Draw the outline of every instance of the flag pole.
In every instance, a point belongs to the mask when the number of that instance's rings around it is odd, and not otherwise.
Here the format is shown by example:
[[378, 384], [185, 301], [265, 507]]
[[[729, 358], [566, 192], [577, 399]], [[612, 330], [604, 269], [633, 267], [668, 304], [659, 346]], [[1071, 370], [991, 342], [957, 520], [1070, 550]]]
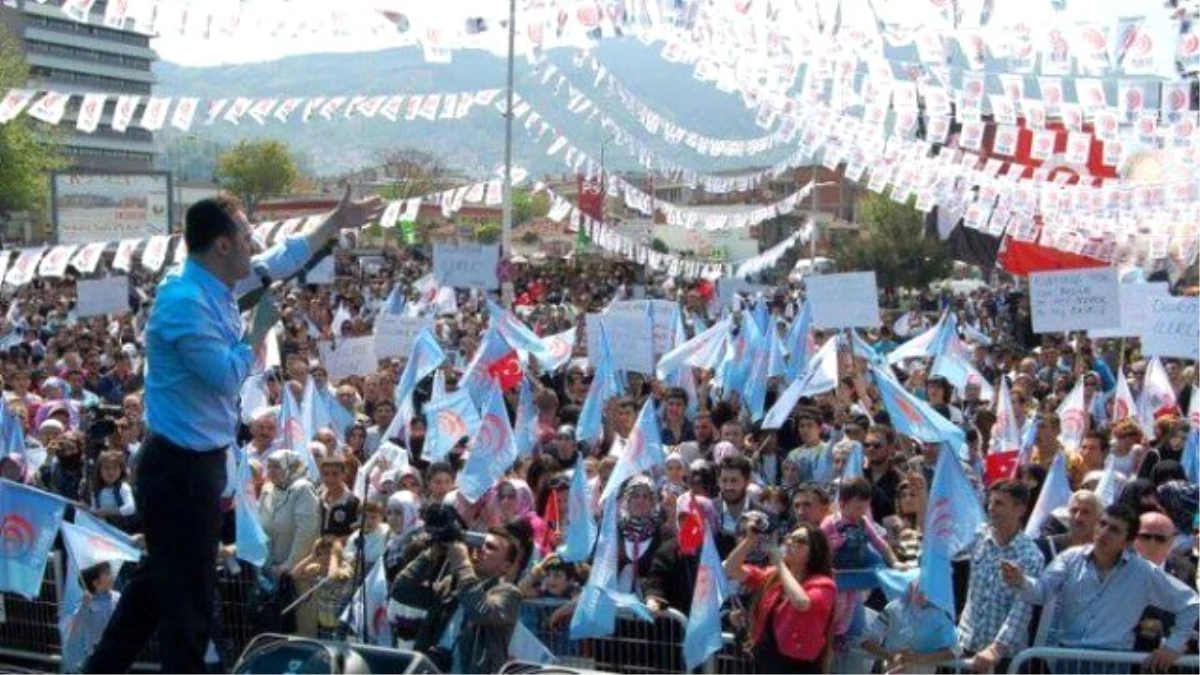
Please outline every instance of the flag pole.
[[509, 0], [508, 41], [506, 84], [506, 102], [504, 115], [505, 127], [504, 162], [502, 192], [502, 254], [506, 257], [512, 255], [512, 229], [513, 225], [512, 178], [513, 111], [514, 83], [516, 0]]

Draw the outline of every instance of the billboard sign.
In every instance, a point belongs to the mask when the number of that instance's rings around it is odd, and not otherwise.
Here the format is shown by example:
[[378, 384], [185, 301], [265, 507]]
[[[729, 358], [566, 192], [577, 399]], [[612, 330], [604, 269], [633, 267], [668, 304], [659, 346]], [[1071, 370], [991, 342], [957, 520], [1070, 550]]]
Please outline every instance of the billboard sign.
[[52, 210], [56, 241], [60, 244], [81, 244], [170, 234], [171, 214], [171, 181], [169, 172], [145, 172], [135, 173], [68, 171], [52, 174]]

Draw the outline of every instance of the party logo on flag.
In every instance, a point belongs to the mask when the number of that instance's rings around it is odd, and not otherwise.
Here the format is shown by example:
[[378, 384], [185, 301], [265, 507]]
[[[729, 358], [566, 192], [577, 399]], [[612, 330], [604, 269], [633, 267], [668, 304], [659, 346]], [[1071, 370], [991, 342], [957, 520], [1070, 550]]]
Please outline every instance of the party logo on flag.
[[483, 417], [479, 431], [476, 437], [476, 447], [483, 451], [499, 457], [503, 457], [510, 442], [507, 420], [500, 420], [498, 415], [490, 412]]
[[10, 513], [0, 521], [0, 556], [12, 559], [22, 558], [29, 554], [36, 540], [35, 528], [27, 519], [18, 514]]
[[1087, 415], [1086, 411], [1080, 408], [1072, 408], [1065, 411], [1061, 419], [1063, 434], [1069, 437], [1074, 438], [1082, 437], [1087, 423]]
[[439, 432], [449, 438], [460, 439], [464, 436], [468, 435], [468, 427], [464, 419], [455, 410], [442, 410], [437, 412], [437, 421]]

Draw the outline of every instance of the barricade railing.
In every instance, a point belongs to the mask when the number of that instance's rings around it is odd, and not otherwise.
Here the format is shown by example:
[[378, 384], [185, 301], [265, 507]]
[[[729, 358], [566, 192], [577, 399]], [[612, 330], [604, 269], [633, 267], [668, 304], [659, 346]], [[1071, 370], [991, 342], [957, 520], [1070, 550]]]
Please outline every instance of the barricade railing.
[[[1094, 673], [1112, 674], [1138, 672], [1140, 667], [1149, 657], [1149, 653], [1046, 647], [1033, 647], [1020, 652], [1012, 657], [1007, 673], [1050, 673], [1061, 674]], [[1156, 672], [1179, 673], [1196, 673], [1200, 667], [1200, 655], [1184, 655], [1179, 658], [1169, 670]]]
[[[723, 632], [724, 646], [710, 658], [704, 669], [705, 673], [716, 675], [733, 675], [741, 673], [752, 675], [761, 672], [755, 659], [742, 644], [738, 643], [734, 634]], [[951, 659], [930, 665], [942, 672], [972, 672], [972, 664], [970, 659]], [[856, 648], [838, 656], [849, 661], [870, 663], [876, 660], [875, 656]], [[859, 668], [847, 668], [839, 669], [836, 661], [832, 672], [859, 672]]]

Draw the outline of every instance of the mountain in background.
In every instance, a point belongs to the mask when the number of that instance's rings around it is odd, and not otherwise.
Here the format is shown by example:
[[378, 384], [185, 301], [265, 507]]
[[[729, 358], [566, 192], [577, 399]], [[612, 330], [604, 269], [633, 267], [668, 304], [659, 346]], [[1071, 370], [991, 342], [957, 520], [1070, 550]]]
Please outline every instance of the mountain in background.
[[[455, 52], [452, 64], [426, 64], [418, 48], [402, 48], [367, 53], [302, 55], [268, 62], [210, 67], [183, 67], [167, 62], [156, 63], [157, 96], [199, 96], [202, 100], [241, 97], [338, 96], [443, 93], [505, 87], [505, 59], [480, 51]], [[272, 118], [262, 126], [246, 116], [235, 126], [220, 120], [208, 127], [199, 118], [189, 134], [165, 131], [159, 134], [168, 147], [199, 139], [227, 145], [245, 138], [278, 138], [288, 143], [311, 172], [324, 177], [379, 164], [380, 150], [413, 148], [435, 153], [450, 167], [472, 176], [489, 176], [503, 161], [504, 125], [498, 109], [475, 107], [465, 119], [434, 122], [335, 117], [331, 122], [317, 116], [303, 124], [298, 110], [285, 125]], [[738, 95], [722, 93], [709, 84], [692, 79], [690, 67], [663, 62], [657, 48], [631, 39], [603, 41], [595, 52], [597, 59], [648, 106], [682, 126], [717, 138], [744, 139], [763, 135]], [[701, 156], [684, 145], [674, 146], [647, 132], [625, 110], [619, 99], [591, 86], [591, 72], [573, 66], [571, 51], [550, 51], [547, 61], [555, 64], [607, 114], [656, 153], [692, 169], [709, 172], [745, 167], [747, 159], [717, 159]], [[566, 110], [566, 93], [556, 96], [525, 59], [515, 64], [515, 91], [552, 125], [592, 157], [598, 158], [605, 137], [598, 120], [590, 123]], [[536, 145], [518, 121], [514, 131], [514, 163], [538, 175], [566, 173], [561, 154], [547, 158], [548, 138]], [[636, 160], [627, 149], [608, 142], [605, 151], [605, 166], [612, 170], [636, 169]], [[753, 159], [756, 166], [766, 166], [787, 154], [776, 149], [777, 155], [763, 155]]]

